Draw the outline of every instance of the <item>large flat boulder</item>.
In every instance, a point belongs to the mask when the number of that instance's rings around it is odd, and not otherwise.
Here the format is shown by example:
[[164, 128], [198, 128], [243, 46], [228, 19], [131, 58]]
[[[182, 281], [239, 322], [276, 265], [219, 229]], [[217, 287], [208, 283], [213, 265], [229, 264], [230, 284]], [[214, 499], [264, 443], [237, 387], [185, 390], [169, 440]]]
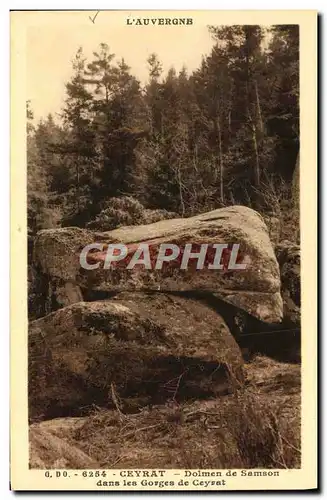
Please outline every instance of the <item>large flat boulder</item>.
[[131, 411], [148, 404], [159, 403], [170, 399], [177, 401], [218, 395], [232, 389], [237, 381], [241, 380], [243, 359], [239, 347], [222, 318], [211, 308], [198, 300], [160, 294], [133, 293], [121, 293], [115, 299], [95, 302], [80, 302], [61, 309], [31, 323], [29, 330], [29, 406], [31, 418], [46, 418], [87, 413], [95, 405], [103, 407], [122, 405]]
[[[107, 293], [128, 290], [188, 291], [193, 290], [211, 292], [264, 321], [274, 323], [282, 320], [282, 302], [280, 294], [280, 279], [279, 268], [264, 220], [258, 213], [244, 206], [234, 206], [217, 210], [189, 218], [164, 220], [152, 224], [124, 227], [103, 233], [76, 228], [67, 228], [40, 231], [36, 238], [34, 249], [34, 264], [43, 280], [43, 295], [47, 297], [46, 313], [56, 308], [80, 301], [80, 295], [90, 290]], [[177, 262], [165, 265], [160, 269], [147, 269], [140, 264], [129, 270], [123, 265], [113, 265], [108, 270], [99, 265], [98, 269], [88, 270], [82, 267], [80, 261], [80, 253], [85, 246], [95, 242], [104, 245], [104, 250], [90, 254], [91, 258], [103, 263], [106, 253], [106, 245], [120, 243], [135, 249], [142, 242], [150, 245], [151, 255], [156, 255], [161, 244], [174, 244], [182, 248], [191, 243], [196, 249], [202, 244], [208, 244], [211, 249], [213, 244], [225, 244], [229, 245], [222, 257], [223, 269], [195, 269], [194, 264], [185, 269], [181, 269]], [[239, 244], [238, 262], [244, 265], [245, 269], [231, 269], [225, 259], [233, 244]]]

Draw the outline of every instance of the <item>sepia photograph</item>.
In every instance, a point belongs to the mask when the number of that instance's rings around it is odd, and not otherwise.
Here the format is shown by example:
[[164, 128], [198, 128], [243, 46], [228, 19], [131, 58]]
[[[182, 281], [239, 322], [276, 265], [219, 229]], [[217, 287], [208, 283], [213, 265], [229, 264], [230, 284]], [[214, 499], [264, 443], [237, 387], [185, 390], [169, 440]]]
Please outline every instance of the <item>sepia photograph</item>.
[[[303, 236], [300, 221], [300, 177], [302, 144], [300, 78], [300, 23], [256, 22], [224, 22], [221, 14], [197, 16], [197, 12], [57, 11], [45, 13], [34, 11], [14, 15], [26, 15], [25, 58], [26, 251], [27, 381], [28, 468], [63, 478], [69, 469], [92, 481], [94, 489], [159, 488], [225, 489], [229, 476], [277, 480], [283, 472], [303, 467], [302, 423], [303, 343], [301, 328], [302, 265], [301, 256]], [[73, 28], [68, 19], [78, 15], [82, 26]], [[182, 470], [169, 478], [165, 470]]]

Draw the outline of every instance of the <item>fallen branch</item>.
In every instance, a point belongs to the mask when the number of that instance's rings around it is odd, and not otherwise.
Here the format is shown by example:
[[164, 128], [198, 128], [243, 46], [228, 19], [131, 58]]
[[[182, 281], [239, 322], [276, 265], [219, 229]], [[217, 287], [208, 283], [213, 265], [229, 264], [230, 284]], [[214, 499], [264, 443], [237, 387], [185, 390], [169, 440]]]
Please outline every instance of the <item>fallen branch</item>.
[[132, 436], [138, 432], [143, 432], [141, 431], [157, 428], [163, 425], [162, 424], [161, 422], [160, 424], [156, 424], [148, 426], [142, 427], [143, 428], [138, 428], [122, 436], [123, 439], [125, 439], [131, 436]]
[[111, 398], [116, 409], [120, 417], [125, 419], [127, 418], [126, 416], [121, 410], [119, 401], [115, 391], [114, 384], [115, 383], [111, 383]]

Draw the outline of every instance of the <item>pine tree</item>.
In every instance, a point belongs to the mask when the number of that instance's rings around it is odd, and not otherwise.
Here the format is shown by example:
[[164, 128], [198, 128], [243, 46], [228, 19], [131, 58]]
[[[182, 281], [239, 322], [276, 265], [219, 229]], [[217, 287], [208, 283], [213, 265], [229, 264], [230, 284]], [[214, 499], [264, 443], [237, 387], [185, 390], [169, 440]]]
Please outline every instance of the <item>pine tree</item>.
[[276, 200], [284, 184], [290, 184], [299, 148], [299, 34], [297, 26], [274, 26], [269, 29], [253, 25], [210, 27], [214, 47], [190, 75], [184, 67], [178, 75], [173, 67], [164, 75], [159, 57], [152, 53], [147, 60], [149, 72], [148, 81], [143, 89], [124, 58], [116, 61], [107, 44], [102, 44], [89, 63], [80, 48], [73, 61], [73, 75], [66, 87], [66, 98], [60, 127], [50, 115], [34, 127], [30, 106], [27, 102], [28, 165], [29, 171], [29, 223], [35, 230], [46, 225], [46, 212], [60, 206], [64, 212], [62, 224], [84, 226], [115, 198], [127, 195], [135, 197], [149, 208], [164, 208], [186, 216], [229, 204], [244, 204], [262, 211], [270, 211], [271, 200]]
[[139, 117], [142, 113], [141, 89], [138, 80], [130, 74], [130, 69], [123, 59], [117, 65], [113, 64], [114, 54], [110, 54], [109, 47], [105, 44], [101, 44], [100, 51], [94, 53], [95, 60], [87, 66], [85, 82], [92, 88], [95, 95], [93, 106], [94, 117], [93, 126], [97, 139], [101, 164], [101, 186], [98, 193], [101, 198], [120, 195], [129, 190], [129, 183], [133, 173], [135, 159], [134, 150], [139, 138], [143, 135], [144, 131], [137, 128]]
[[295, 166], [299, 148], [299, 25], [281, 25], [272, 27], [271, 32], [271, 40], [268, 48], [269, 52], [268, 67], [267, 71], [271, 74], [270, 79], [268, 102], [268, 123], [269, 133], [279, 139], [276, 145], [276, 159], [274, 171], [288, 181], [291, 180]]
[[92, 195], [96, 190], [99, 180], [97, 165], [97, 152], [95, 136], [93, 129], [93, 96], [89, 91], [85, 82], [85, 70], [86, 60], [80, 47], [72, 63], [74, 73], [71, 79], [66, 85], [66, 97], [62, 115], [65, 129], [65, 133], [60, 144], [55, 150], [61, 155], [62, 160], [58, 175], [54, 176], [53, 188], [64, 180], [64, 184], [67, 194], [66, 200], [67, 204], [65, 224], [84, 223], [96, 212], [95, 203]]

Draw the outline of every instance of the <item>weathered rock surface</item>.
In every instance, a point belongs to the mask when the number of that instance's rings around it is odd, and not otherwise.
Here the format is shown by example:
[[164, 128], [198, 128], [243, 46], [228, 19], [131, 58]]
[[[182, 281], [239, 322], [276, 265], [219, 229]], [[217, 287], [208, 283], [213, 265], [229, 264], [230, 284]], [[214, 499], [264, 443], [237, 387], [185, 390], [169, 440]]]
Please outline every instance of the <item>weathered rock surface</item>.
[[289, 291], [292, 298], [296, 305], [300, 306], [301, 302], [301, 294], [300, 253], [300, 246], [291, 242], [285, 240], [276, 247], [276, 254], [280, 267], [282, 291], [287, 290]]
[[284, 323], [293, 326], [300, 326], [301, 322], [301, 273], [300, 250], [300, 246], [284, 239], [275, 249], [277, 258], [280, 266], [281, 280], [281, 287], [284, 309]]
[[273, 245], [277, 245], [279, 243], [281, 228], [280, 218], [273, 216], [263, 216], [264, 221], [267, 226], [270, 239]]
[[[76, 445], [71, 443], [63, 437], [58, 437], [55, 432], [58, 426], [53, 420], [51, 427], [45, 421], [42, 426], [36, 424], [30, 425], [29, 436], [29, 462], [30, 468], [37, 469], [44, 469], [48, 468], [59, 469], [79, 469], [83, 468], [90, 469], [100, 468], [98, 462], [94, 459], [90, 457]], [[67, 428], [67, 422], [63, 421], [63, 426]], [[74, 426], [74, 422], [72, 418], [70, 426]]]
[[111, 300], [92, 302], [81, 302], [61, 309], [45, 317], [31, 322], [29, 332], [29, 405], [31, 418], [46, 418], [65, 415], [83, 414], [83, 408], [87, 411], [94, 405], [104, 406], [121, 405], [135, 408], [169, 399], [180, 400], [214, 396], [230, 389], [234, 379], [241, 380], [243, 360], [238, 346], [221, 317], [212, 309], [200, 301], [161, 294], [128, 293], [124, 292]]
[[[51, 290], [52, 299], [46, 313], [64, 305], [80, 300], [80, 289], [82, 294], [88, 290], [107, 292], [126, 290], [148, 290], [177, 291], [202, 290], [215, 293], [223, 299], [268, 322], [279, 322], [282, 318], [282, 302], [280, 294], [280, 280], [279, 269], [266, 226], [261, 216], [256, 212], [244, 206], [234, 206], [216, 210], [190, 218], [165, 220], [146, 225], [124, 227], [103, 233], [76, 228], [68, 228], [40, 231], [36, 238], [34, 252], [34, 263], [45, 283], [44, 290], [45, 296]], [[130, 270], [118, 266], [111, 269], [84, 270], [80, 265], [79, 258], [82, 247], [93, 242], [131, 244], [150, 243], [152, 248], [156, 248], [162, 243], [173, 243], [181, 246], [187, 243], [196, 244], [239, 243], [242, 262], [246, 264], [246, 269], [240, 270], [179, 269], [168, 265], [161, 270], [147, 270], [140, 266]], [[61, 293], [68, 281], [69, 285], [70, 297]], [[57, 291], [59, 281], [61, 291]]]

